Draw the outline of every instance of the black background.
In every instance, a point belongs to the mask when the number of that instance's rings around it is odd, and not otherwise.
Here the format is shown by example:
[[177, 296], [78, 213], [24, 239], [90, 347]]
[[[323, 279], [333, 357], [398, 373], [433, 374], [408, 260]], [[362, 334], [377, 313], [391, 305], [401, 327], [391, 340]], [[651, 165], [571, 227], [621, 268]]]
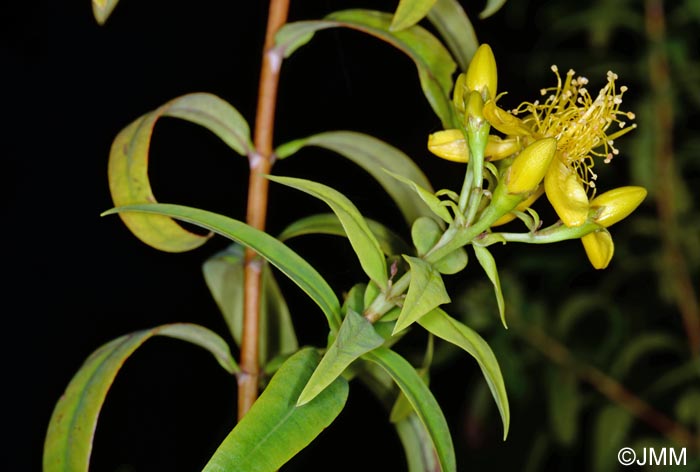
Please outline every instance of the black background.
[[[134, 239], [116, 217], [98, 217], [111, 206], [106, 177], [107, 158], [112, 138], [128, 123], [177, 95], [204, 90], [228, 100], [253, 123], [262, 39], [266, 20], [266, 2], [209, 0], [196, 2], [123, 0], [104, 28], [93, 20], [89, 1], [59, 1], [2, 3], [1, 11], [2, 131], [3, 289], [5, 409], [10, 413], [3, 470], [39, 470], [44, 434], [54, 404], [86, 356], [103, 343], [128, 332], [176, 321], [196, 322], [225, 335], [226, 329], [201, 277], [201, 262], [227, 244], [221, 237], [190, 253], [174, 255], [157, 252]], [[275, 144], [324, 130], [349, 129], [370, 133], [401, 148], [415, 159], [438, 188], [459, 188], [463, 167], [434, 159], [425, 148], [426, 135], [441, 128], [420, 90], [415, 68], [408, 58], [380, 41], [347, 29], [322, 32], [283, 65]], [[92, 469], [98, 471], [164, 470], [199, 470], [234, 423], [236, 385], [203, 350], [174, 340], [153, 338], [128, 361], [109, 394], [97, 429]], [[243, 219], [247, 163], [206, 131], [174, 119], [158, 123], [152, 146], [151, 173], [158, 200], [197, 206]], [[403, 454], [383, 411], [362, 387], [353, 385], [348, 405], [338, 421], [289, 466], [289, 470], [378, 470], [383, 463], [391, 470], [403, 470]], [[403, 234], [407, 233], [394, 206], [368, 176], [337, 157], [313, 150], [277, 164], [274, 172], [322, 181], [347, 193], [367, 216], [385, 220]], [[519, 73], [528, 51], [537, 44], [539, 24], [537, 2], [520, 2], [528, 20], [516, 22], [504, 12], [484, 21], [475, 20], [481, 2], [463, 2], [474, 21], [478, 38], [493, 45], [502, 79], [511, 91], [540, 89]], [[292, 244], [340, 291], [363, 279], [343, 239], [311, 236]], [[464, 449], [459, 396], [471, 382], [481, 381], [475, 365], [467, 359], [457, 367], [461, 374], [436, 375], [433, 388], [451, 420], [458, 449]], [[272, 185], [269, 232], [324, 206], [309, 198]], [[319, 311], [286, 281], [280, 281], [295, 307], [295, 323], [302, 343], [323, 345], [323, 319]], [[293, 0], [289, 20], [319, 18], [332, 11], [357, 5], [390, 11], [396, 2]], [[505, 454], [519, 442], [500, 443], [500, 424], [493, 425], [486, 454]], [[527, 432], [515, 413], [513, 437]], [[334, 461], [332, 466], [321, 465], [321, 458]]]

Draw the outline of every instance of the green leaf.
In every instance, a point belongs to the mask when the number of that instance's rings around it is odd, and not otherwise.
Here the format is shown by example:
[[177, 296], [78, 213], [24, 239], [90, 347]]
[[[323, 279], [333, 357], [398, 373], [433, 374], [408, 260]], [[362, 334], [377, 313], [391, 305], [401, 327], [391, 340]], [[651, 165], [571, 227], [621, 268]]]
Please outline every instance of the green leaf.
[[105, 215], [126, 212], [139, 212], [164, 215], [202, 227], [247, 246], [254, 250], [281, 271], [309, 295], [314, 302], [320, 307], [327, 319], [331, 330], [337, 331], [341, 324], [339, 301], [328, 284], [316, 270], [305, 260], [277, 239], [242, 222], [225, 216], [199, 209], [169, 204], [141, 204], [111, 209], [102, 214]]
[[370, 279], [382, 287], [386, 287], [388, 280], [386, 260], [379, 244], [364, 218], [359, 211], [349, 199], [339, 192], [325, 185], [304, 179], [275, 176], [268, 176], [269, 180], [297, 189], [317, 198], [328, 204], [340, 221], [364, 271]]
[[485, 19], [491, 16], [501, 9], [501, 7], [505, 4], [507, 0], [487, 0], [487, 3], [485, 7], [479, 15], [480, 19]]
[[410, 157], [398, 149], [374, 137], [360, 133], [348, 131], [331, 131], [296, 140], [282, 145], [274, 152], [279, 158], [288, 157], [304, 146], [315, 146], [330, 150], [358, 165], [370, 174], [385, 190], [394, 201], [403, 215], [409, 225], [418, 217], [431, 215], [416, 194], [389, 176], [384, 169], [404, 177], [433, 192], [431, 184], [421, 170]]
[[[155, 203], [156, 199], [152, 192], [148, 175], [148, 161], [151, 136], [157, 120], [164, 116], [180, 118], [200, 125], [212, 131], [234, 150], [241, 154], [248, 154], [252, 148], [250, 142], [248, 125], [239, 113], [228, 103], [214, 95], [206, 93], [193, 93], [175, 99], [136, 120], [119, 133], [112, 144], [108, 166], [108, 177], [110, 190], [115, 207], [143, 203]], [[184, 252], [201, 246], [209, 238], [187, 231], [170, 218], [162, 215], [120, 214], [122, 220], [135, 236], [145, 243], [159, 250], [170, 252]]]
[[443, 231], [438, 223], [431, 217], [420, 217], [414, 221], [411, 227], [411, 233], [412, 241], [417, 250], [418, 256], [424, 256], [439, 240], [443, 233]]
[[308, 348], [300, 351], [288, 359], [275, 374], [267, 387], [245, 416], [227, 436], [202, 471], [205, 472], [241, 471], [250, 472], [274, 472], [287, 462], [296, 454], [303, 449], [327, 427], [332, 423], [344, 407], [348, 394], [348, 383], [342, 378], [338, 378], [312, 401], [302, 406], [296, 406], [297, 398], [318, 363], [319, 356], [314, 349]]
[[391, 31], [401, 31], [416, 24], [426, 16], [437, 0], [400, 0], [398, 7], [393, 16], [390, 28]]
[[116, 6], [119, 0], [92, 0], [92, 4], [93, 14], [95, 18], [99, 25], [104, 25], [106, 21], [109, 17]]
[[340, 376], [347, 367], [362, 355], [384, 344], [384, 338], [377, 334], [372, 324], [366, 319], [351, 309], [348, 309], [347, 314], [335, 339], [324, 355], [321, 361], [301, 393], [297, 402], [298, 407], [311, 401], [336, 379]]
[[391, 172], [387, 170], [385, 170], [388, 174], [412, 188], [414, 191], [433, 213], [446, 222], [451, 223], [453, 219], [449, 212], [440, 199], [432, 192], [422, 187], [415, 182], [403, 176]]
[[364, 355], [363, 358], [377, 364], [387, 372], [405, 395], [419, 417], [429, 434], [436, 451], [443, 472], [451, 472], [456, 471], [456, 462], [452, 440], [447, 423], [438, 403], [429, 389], [410, 363], [398, 354], [384, 347], [380, 347]]
[[595, 421], [593, 437], [593, 446], [592, 450], [593, 462], [592, 470], [603, 472], [610, 472], [619, 470], [619, 465], [615, 459], [617, 456], [619, 449], [627, 444], [627, 439], [632, 423], [632, 418], [628, 412], [620, 407], [615, 405], [610, 405], [602, 408], [598, 414]]
[[[243, 322], [244, 247], [236, 243], [211, 257], [203, 264], [203, 273], [208, 287], [222, 313], [232, 335], [238, 346], [241, 347]], [[260, 364], [265, 365], [268, 360], [280, 355], [292, 353], [298, 350], [298, 344], [288, 307], [269, 266], [265, 264], [262, 270], [262, 288], [261, 309], [259, 325], [259, 348]]]
[[438, 271], [428, 263], [420, 258], [404, 256], [404, 259], [409, 263], [411, 271], [411, 277], [407, 294], [399, 317], [396, 323], [393, 333], [395, 335], [440, 305], [450, 302], [450, 298], [446, 290], [442, 279]]
[[558, 442], [565, 446], [569, 446], [573, 445], [578, 433], [578, 421], [581, 404], [581, 397], [579, 391], [579, 385], [576, 375], [573, 371], [550, 367], [548, 370], [547, 384], [549, 413], [549, 422], [555, 437]]
[[473, 27], [463, 8], [457, 0], [437, 0], [427, 17], [444, 39], [447, 46], [458, 63], [461, 70], [466, 71], [471, 60], [479, 44]]
[[484, 247], [474, 244], [473, 246], [477, 260], [485, 271], [492, 284], [493, 284], [500, 316], [503, 325], [507, 330], [507, 323], [505, 317], [505, 305], [498, 273], [495, 260], [489, 251]]
[[[299, 219], [288, 226], [278, 235], [278, 239], [285, 241], [295, 237], [311, 234], [325, 234], [346, 237], [348, 237], [340, 221], [336, 215], [332, 213], [326, 213], [312, 215]], [[404, 242], [402, 238], [390, 229], [382, 224], [366, 217], [366, 221], [371, 231], [377, 239], [383, 253], [387, 256], [397, 254], [406, 253], [411, 251], [410, 247]]]
[[503, 377], [497, 360], [492, 350], [486, 341], [474, 331], [457, 320], [451, 317], [441, 309], [437, 308], [417, 321], [423, 327], [434, 335], [463, 349], [473, 357], [479, 365], [500, 413], [504, 428], [504, 440], [508, 434], [510, 419], [509, 405]]
[[158, 335], [172, 337], [190, 342], [208, 350], [229, 373], [235, 374], [239, 369], [224, 340], [215, 333], [201, 326], [187, 323], [176, 323], [136, 332], [118, 338], [98, 348], [85, 362], [70, 382], [65, 392], [56, 405], [50, 421], [44, 447], [43, 468], [44, 472], [76, 472], [87, 471], [98, 417], [108, 391], [121, 367], [131, 354], [151, 337]]
[[427, 30], [417, 25], [398, 32], [390, 31], [392, 15], [387, 13], [369, 10], [355, 9], [341, 11], [330, 14], [323, 21], [305, 21], [286, 24], [276, 35], [276, 45], [286, 57], [311, 39], [315, 31], [335, 27], [346, 27], [364, 32], [385, 41], [407, 54], [416, 64], [422, 89], [431, 106], [442, 122], [444, 128], [453, 128], [453, 111], [449, 94], [452, 87], [452, 75], [456, 69], [456, 65], [446, 48]]
[[609, 371], [611, 376], [617, 379], [621, 379], [628, 374], [632, 366], [639, 361], [643, 357], [654, 353], [673, 352], [680, 354], [682, 349], [675, 337], [667, 334], [653, 332], [649, 333], [638, 333], [633, 340], [629, 342], [616, 358], [611, 366]]

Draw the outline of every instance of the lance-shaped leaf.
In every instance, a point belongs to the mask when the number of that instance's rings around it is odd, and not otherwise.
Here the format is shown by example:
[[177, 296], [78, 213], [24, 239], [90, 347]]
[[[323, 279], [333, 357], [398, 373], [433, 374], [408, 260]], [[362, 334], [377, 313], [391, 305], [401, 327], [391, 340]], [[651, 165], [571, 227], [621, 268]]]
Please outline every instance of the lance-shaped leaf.
[[395, 335], [440, 305], [451, 302], [450, 298], [445, 288], [444, 283], [440, 274], [434, 267], [422, 259], [416, 257], [404, 256], [404, 258], [409, 264], [411, 277], [408, 290], [401, 312], [394, 328], [393, 334]]
[[405, 395], [428, 432], [435, 449], [443, 472], [451, 472], [456, 471], [456, 462], [453, 445], [448, 426], [443, 413], [439, 405], [429, 389], [413, 367], [399, 354], [384, 347], [380, 347], [365, 354], [363, 358], [377, 364], [387, 372]]
[[335, 189], [319, 183], [303, 179], [275, 176], [268, 176], [269, 180], [300, 190], [325, 202], [333, 211], [340, 221], [364, 271], [370, 279], [382, 287], [386, 287], [388, 279], [386, 261], [379, 243], [364, 218], [359, 211], [349, 199]]
[[203, 347], [213, 354], [221, 366], [232, 374], [238, 372], [238, 367], [225, 341], [215, 333], [201, 326], [187, 323], [176, 323], [140, 331], [118, 338], [104, 345], [91, 354], [70, 382], [65, 392], [56, 405], [50, 421], [44, 447], [43, 468], [44, 472], [86, 472], [88, 468], [94, 434], [99, 413], [109, 390], [119, 370], [132, 353], [151, 337], [158, 335], [181, 339]]
[[[231, 105], [215, 95], [204, 93], [193, 93], [175, 99], [136, 120], [119, 133], [112, 144], [109, 158], [108, 173], [110, 191], [115, 206], [156, 202], [148, 176], [148, 162], [151, 137], [157, 120], [164, 116], [174, 117], [189, 121], [207, 128], [219, 137], [236, 152], [247, 155], [252, 148], [249, 136], [249, 128], [245, 120]], [[187, 231], [170, 218], [160, 215], [130, 214], [119, 215], [132, 233], [145, 243], [160, 250], [170, 252], [184, 252], [200, 246], [209, 238]]]
[[312, 374], [319, 361], [319, 356], [314, 349], [308, 348], [296, 353], [286, 361], [272, 378], [269, 384], [245, 416], [227, 436], [202, 471], [205, 472], [241, 471], [250, 472], [274, 472], [305, 447], [334, 421], [343, 408], [348, 397], [348, 383], [342, 378], [338, 378], [312, 401], [302, 406], [296, 406], [297, 399], [302, 389]]
[[286, 143], [276, 149], [275, 154], [278, 158], [285, 158], [295, 153], [304, 146], [315, 146], [330, 150], [358, 165], [372, 176], [385, 190], [394, 201], [409, 225], [420, 216], [429, 216], [430, 212], [415, 193], [387, 174], [384, 169], [406, 178], [432, 193], [432, 186], [424, 174], [411, 158], [398, 149], [374, 137], [361, 133], [349, 131], [332, 131], [318, 134]]
[[507, 435], [510, 421], [509, 405], [503, 377], [497, 359], [487, 342], [473, 330], [450, 316], [441, 309], [437, 308], [417, 321], [423, 327], [434, 335], [463, 349], [476, 360], [480, 367], [501, 415], [504, 428], [504, 440]]
[[433, 213], [446, 222], [451, 223], [453, 219], [450, 213], [440, 199], [432, 192], [422, 187], [415, 182], [400, 175], [384, 170], [390, 175], [401, 182], [405, 184], [414, 191]]
[[[235, 243], [224, 250], [212, 256], [204, 263], [202, 268], [206, 283], [223, 316], [236, 343], [241, 347], [243, 322], [244, 247]], [[259, 326], [259, 356], [261, 365], [265, 365], [267, 361], [281, 354], [288, 354], [298, 350], [298, 344], [288, 307], [271, 270], [266, 263], [262, 270], [262, 293]]]
[[384, 338], [377, 333], [371, 323], [352, 309], [348, 308], [346, 316], [336, 338], [326, 352], [321, 361], [301, 393], [296, 404], [300, 406], [310, 402], [329, 385], [339, 377], [348, 366], [362, 355], [384, 344]]
[[240, 221], [218, 214], [199, 209], [169, 204], [144, 204], [142, 205], [132, 205], [108, 210], [102, 215], [127, 212], [138, 212], [163, 215], [196, 225], [214, 232], [251, 248], [279, 269], [311, 297], [314, 302], [320, 307], [327, 319], [331, 330], [336, 331], [341, 326], [340, 309], [340, 304], [332, 289], [319, 273], [304, 259], [291, 249], [275, 238]]
[[457, 0], [437, 0], [433, 7], [429, 12], [427, 18], [432, 23], [443, 38], [447, 46], [458, 63], [461, 70], [466, 71], [471, 60], [479, 44], [473, 27], [463, 8]]
[[279, 30], [276, 36], [276, 46], [281, 50], [283, 55], [287, 57], [311, 39], [316, 31], [334, 27], [346, 27], [365, 32], [391, 44], [408, 55], [416, 65], [422, 89], [428, 101], [445, 128], [453, 128], [453, 110], [449, 95], [452, 85], [452, 75], [457, 67], [448, 51], [438, 39], [425, 29], [417, 25], [397, 32], [390, 31], [392, 14], [370, 10], [355, 9], [336, 12], [319, 21], [306, 21], [290, 23]]
[[119, 0], [92, 0], [92, 4], [93, 14], [98, 24], [103, 25], [109, 17], [116, 6]]
[[496, 13], [506, 2], [508, 0], [487, 0], [487, 4], [479, 15], [480, 19], [484, 19], [489, 17]]
[[[281, 241], [285, 241], [292, 238], [304, 235], [313, 234], [325, 234], [346, 237], [348, 237], [340, 221], [336, 215], [332, 213], [324, 213], [311, 215], [300, 219], [287, 226], [278, 236]], [[386, 256], [411, 252], [411, 248], [403, 240], [400, 236], [381, 223], [366, 217], [366, 222], [375, 236], [383, 252]]]
[[417, 23], [426, 16], [437, 0], [400, 0], [398, 7], [393, 16], [391, 25], [390, 27], [391, 31], [399, 31], [412, 26]]
[[489, 278], [493, 285], [501, 320], [504, 327], [507, 328], [507, 323], [505, 317], [505, 305], [498, 272], [495, 261], [493, 257], [486, 247], [475, 244], [473, 246], [475, 253], [477, 259]]

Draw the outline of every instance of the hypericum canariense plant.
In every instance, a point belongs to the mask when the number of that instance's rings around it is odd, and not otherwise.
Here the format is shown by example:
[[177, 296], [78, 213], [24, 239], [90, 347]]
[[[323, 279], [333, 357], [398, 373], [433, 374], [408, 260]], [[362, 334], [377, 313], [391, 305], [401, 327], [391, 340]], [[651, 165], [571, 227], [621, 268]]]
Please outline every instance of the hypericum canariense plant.
[[[44, 471], [85, 471], [88, 467], [93, 433], [102, 402], [123, 361], [151, 336], [162, 335], [183, 339], [204, 347], [238, 380], [239, 421], [203, 469], [207, 471], [276, 471], [335, 420], [346, 402], [350, 381], [364, 382], [390, 409], [390, 417], [404, 445], [410, 471], [456, 471], [456, 461], [447, 421], [427, 382], [434, 336], [464, 349], [480, 366], [502, 418], [504, 439], [508, 432], [510, 416], [504, 379], [491, 348], [477, 333], [440, 308], [451, 301], [442, 277], [465, 270], [469, 245], [494, 287], [503, 324], [506, 320], [497, 267], [488, 246], [497, 242], [547, 243], [580, 238], [594, 267], [605, 268], [612, 256], [612, 242], [606, 228], [628, 215], [644, 199], [645, 190], [626, 186], [590, 199], [593, 155], [616, 153], [611, 141], [623, 132], [606, 134], [609, 125], [619, 121], [621, 94], [615, 94], [614, 74], [594, 101], [582, 87], [584, 79], [562, 81], [543, 104], [526, 102], [510, 114], [498, 107], [497, 63], [489, 45], [477, 46], [465, 14], [456, 0], [401, 2], [395, 15], [371, 10], [347, 10], [330, 14], [322, 20], [286, 24], [287, 1], [271, 1], [255, 131], [252, 139], [247, 121], [228, 103], [211, 94], [195, 93], [179, 97], [134, 121], [115, 138], [109, 158], [109, 183], [115, 207], [104, 214], [117, 214], [140, 240], [162, 251], [180, 252], [199, 247], [210, 238], [187, 231], [174, 220], [190, 223], [233, 240], [233, 246], [204, 263], [205, 277], [241, 352], [237, 363], [223, 338], [201, 325], [177, 323], [139, 331], [105, 344], [86, 361], [57, 405], [49, 426], [44, 455]], [[322, 28], [347, 27], [366, 32], [397, 46], [415, 61], [424, 93], [446, 130], [429, 136], [428, 148], [439, 156], [465, 163], [463, 188], [434, 191], [420, 169], [403, 152], [370, 136], [348, 131], [327, 131], [272, 148], [272, 134], [277, 83], [282, 62]], [[181, 118], [206, 127], [249, 161], [251, 167], [247, 223], [200, 209], [156, 202], [148, 178], [148, 151], [154, 124], [162, 116]], [[394, 199], [410, 228], [411, 245], [380, 222], [367, 220], [346, 196], [323, 183], [271, 174], [273, 161], [300, 154], [310, 145], [331, 149], [366, 169]], [[283, 242], [311, 232], [346, 236], [367, 278], [350, 288], [342, 302], [317, 270]], [[270, 265], [296, 283], [318, 306], [329, 326], [326, 346], [299, 348], [294, 332], [292, 307], [287, 307]], [[275, 236], [264, 232], [268, 181], [298, 190], [324, 201], [333, 212], [306, 216]], [[409, 329], [425, 329], [429, 334], [424, 365], [416, 367], [393, 349]], [[544, 191], [562, 221], [543, 229], [531, 205]], [[497, 232], [493, 229], [515, 217], [526, 223], [525, 233]], [[427, 15], [444, 37], [451, 50], [416, 23]], [[116, 2], [93, 0], [99, 21], [104, 21]], [[454, 86], [455, 58], [466, 72], [458, 75]]]

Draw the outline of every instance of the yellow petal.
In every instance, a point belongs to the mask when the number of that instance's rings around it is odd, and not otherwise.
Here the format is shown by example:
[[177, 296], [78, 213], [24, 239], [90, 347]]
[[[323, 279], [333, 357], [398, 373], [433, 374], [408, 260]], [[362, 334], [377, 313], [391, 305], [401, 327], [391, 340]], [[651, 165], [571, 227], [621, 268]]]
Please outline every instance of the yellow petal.
[[471, 61], [466, 74], [466, 85], [470, 91], [477, 91], [485, 98], [492, 98], [496, 97], [497, 91], [497, 68], [495, 58], [491, 48], [486, 44], [481, 44], [475, 53]]
[[517, 138], [507, 138], [503, 139], [495, 135], [490, 135], [487, 144], [485, 154], [489, 160], [494, 161], [502, 159], [510, 156], [521, 150], [523, 146], [521, 140]]
[[596, 223], [606, 228], [616, 223], [630, 215], [641, 203], [647, 195], [647, 191], [643, 187], [633, 186], [626, 186], [611, 190], [600, 195], [593, 199], [590, 204], [592, 208], [599, 209], [595, 219]]
[[428, 138], [428, 150], [439, 157], [452, 161], [465, 163], [469, 161], [469, 153], [465, 137], [461, 130], [455, 129], [449, 129], [430, 134]]
[[608, 265], [612, 258], [614, 253], [614, 244], [611, 235], [606, 229], [584, 235], [581, 240], [589, 260], [595, 269], [605, 269]]
[[499, 131], [505, 134], [513, 136], [530, 136], [532, 133], [530, 129], [518, 118], [508, 112], [497, 106], [493, 100], [488, 100], [484, 105], [482, 112], [484, 116], [491, 125]]
[[506, 185], [507, 189], [510, 194], [519, 194], [532, 191], [538, 186], [544, 177], [555, 155], [557, 142], [555, 138], [545, 138], [536, 141], [528, 146], [516, 157], [508, 170], [506, 177]]
[[558, 158], [555, 158], [544, 179], [546, 195], [558, 216], [567, 227], [572, 227], [581, 225], [588, 219], [589, 201], [585, 190], [576, 172]]
[[[532, 205], [544, 192], [543, 186], [539, 186], [537, 190], [515, 207], [514, 211], [524, 211]], [[511, 212], [504, 215], [491, 225], [493, 227], [502, 225], [507, 223], [511, 221], [516, 218], [516, 215]]]

